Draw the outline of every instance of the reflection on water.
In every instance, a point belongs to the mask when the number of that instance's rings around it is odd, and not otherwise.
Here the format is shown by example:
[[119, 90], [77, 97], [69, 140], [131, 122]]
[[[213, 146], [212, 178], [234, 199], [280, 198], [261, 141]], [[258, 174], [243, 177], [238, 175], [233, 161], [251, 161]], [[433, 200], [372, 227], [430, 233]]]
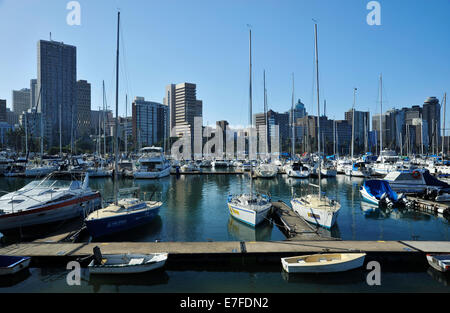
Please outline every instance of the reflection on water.
[[428, 275], [432, 277], [435, 280], [445, 286], [450, 286], [450, 273], [446, 273], [440, 272], [435, 269], [431, 267], [429, 267], [427, 271]]
[[300, 284], [308, 284], [313, 283], [317, 285], [353, 285], [363, 283], [366, 281], [366, 276], [367, 274], [362, 268], [344, 272], [330, 273], [288, 273], [284, 271], [281, 272], [282, 278], [289, 283]]
[[271, 222], [265, 221], [255, 227], [251, 227], [241, 222], [230, 216], [228, 223], [228, 230], [233, 240], [240, 241], [270, 241], [273, 225]]
[[168, 285], [170, 276], [163, 270], [155, 270], [157, 271], [146, 272], [146, 273], [119, 275], [89, 275], [89, 280], [88, 284], [93, 287], [93, 292], [97, 293], [100, 292], [110, 292], [112, 289], [116, 292], [120, 292], [120, 286], [147, 286]]
[[[172, 176], [156, 180], [142, 180], [124, 179], [119, 181], [119, 188], [139, 187], [141, 191], [141, 198], [150, 197], [153, 193], [153, 199], [163, 201], [158, 218], [149, 224], [134, 230], [109, 238], [108, 241], [122, 241], [129, 240], [142, 242], [159, 240], [164, 241], [213, 241], [246, 240], [282, 240], [286, 238], [277, 226], [267, 224], [260, 230], [250, 230], [230, 219], [227, 204], [228, 195], [249, 192], [249, 175], [230, 175], [188, 175]], [[363, 201], [359, 189], [365, 179], [339, 175], [335, 178], [321, 179], [322, 190], [329, 198], [336, 199], [342, 206], [335, 226], [330, 232], [320, 228], [324, 235], [347, 240], [429, 240], [450, 240], [449, 223], [445, 218], [405, 209], [377, 208]], [[272, 179], [254, 179], [254, 190], [271, 196], [273, 201], [282, 201], [289, 205], [293, 195], [300, 196], [318, 192], [318, 189], [310, 184], [318, 185], [318, 179], [303, 179], [291, 178], [286, 175], [279, 175]], [[104, 198], [113, 199], [114, 184], [111, 178], [97, 178], [89, 180], [92, 189], [99, 190]], [[0, 178], [0, 190], [11, 191], [19, 189], [32, 180], [19, 178]]]

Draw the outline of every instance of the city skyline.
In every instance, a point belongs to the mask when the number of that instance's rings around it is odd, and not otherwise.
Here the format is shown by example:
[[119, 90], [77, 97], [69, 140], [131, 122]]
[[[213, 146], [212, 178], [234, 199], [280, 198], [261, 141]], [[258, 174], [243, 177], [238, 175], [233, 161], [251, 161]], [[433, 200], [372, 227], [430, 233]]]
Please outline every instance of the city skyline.
[[[295, 74], [295, 98], [303, 101], [309, 114], [316, 114], [313, 87], [313, 18], [318, 19], [321, 99], [327, 100], [327, 115], [334, 119], [344, 119], [343, 113], [351, 108], [354, 87], [358, 88], [356, 110], [378, 112], [378, 75], [383, 72], [385, 84], [384, 110], [421, 105], [427, 97], [434, 96], [441, 100], [449, 81], [449, 67], [445, 54], [446, 42], [438, 39], [449, 22], [438, 17], [449, 7], [448, 2], [419, 3], [413, 8], [407, 6], [407, 1], [389, 2], [381, 1], [382, 23], [379, 27], [366, 24], [366, 1], [353, 1], [339, 5], [324, 1], [313, 3], [287, 1], [281, 6], [269, 1], [253, 1], [231, 2], [225, 5], [219, 3], [200, 1], [189, 7], [181, 1], [153, 2], [141, 2], [137, 5], [130, 5], [122, 1], [98, 1], [94, 3], [81, 0], [81, 26], [69, 26], [66, 22], [67, 9], [65, 1], [50, 1], [38, 4], [4, 0], [0, 2], [0, 27], [3, 38], [10, 39], [8, 47], [13, 51], [0, 51], [1, 67], [12, 73], [7, 79], [0, 77], [0, 98], [7, 100], [7, 106], [11, 109], [10, 91], [29, 87], [30, 79], [36, 78], [36, 55], [34, 48], [38, 40], [47, 39], [52, 31], [52, 39], [77, 46], [77, 79], [87, 80], [92, 86], [92, 109], [96, 109], [102, 100], [101, 81], [105, 79], [109, 108], [114, 108], [114, 47], [115, 13], [119, 7], [122, 13], [122, 43], [120, 103], [135, 96], [142, 96], [152, 101], [162, 102], [166, 85], [173, 82], [192, 82], [198, 85], [198, 97], [204, 101], [204, 123], [210, 125], [219, 120], [227, 120], [232, 125], [246, 125], [248, 106], [248, 23], [253, 29], [253, 112], [263, 112], [262, 72], [266, 70], [268, 108], [278, 112], [285, 112], [290, 109], [291, 95], [291, 74]], [[38, 14], [33, 31], [25, 31], [19, 23], [32, 14]], [[176, 11], [185, 13], [178, 22], [168, 19], [166, 10], [175, 6], [187, 9]], [[188, 35], [174, 37], [179, 26], [191, 17], [203, 17], [196, 22], [189, 23], [182, 32]], [[433, 13], [435, 19], [424, 22], [421, 17], [426, 12]], [[15, 16], [17, 21], [10, 20], [8, 12], [22, 8]], [[18, 28], [13, 40], [6, 30], [12, 27]], [[425, 49], [426, 44], [437, 43], [437, 48], [431, 51]], [[13, 60], [7, 56], [18, 50], [18, 56]], [[152, 15], [150, 21], [141, 20], [146, 13]], [[217, 10], [222, 10], [215, 18], [208, 16]], [[120, 105], [119, 113], [123, 116], [125, 110]], [[405, 34], [399, 38], [398, 32]]]

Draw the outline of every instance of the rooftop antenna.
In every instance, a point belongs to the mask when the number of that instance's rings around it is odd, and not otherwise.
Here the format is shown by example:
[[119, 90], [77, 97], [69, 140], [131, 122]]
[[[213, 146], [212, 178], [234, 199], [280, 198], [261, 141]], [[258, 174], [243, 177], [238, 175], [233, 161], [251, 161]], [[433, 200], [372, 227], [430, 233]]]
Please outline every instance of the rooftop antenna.
[[52, 41], [52, 33], [50, 31], [50, 41]]

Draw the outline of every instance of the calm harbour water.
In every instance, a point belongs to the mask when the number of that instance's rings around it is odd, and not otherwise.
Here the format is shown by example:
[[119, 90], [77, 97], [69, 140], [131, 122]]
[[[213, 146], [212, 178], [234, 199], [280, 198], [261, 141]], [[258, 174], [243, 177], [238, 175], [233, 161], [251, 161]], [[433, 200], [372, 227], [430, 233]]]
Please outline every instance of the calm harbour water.
[[[268, 266], [256, 269], [218, 269], [199, 271], [168, 271], [140, 276], [131, 280], [124, 278], [85, 278], [80, 286], [71, 287], [66, 284], [67, 270], [61, 268], [43, 269], [33, 268], [13, 282], [0, 282], [0, 292], [210, 292], [379, 292], [449, 292], [449, 278], [438, 274], [426, 268], [401, 273], [387, 272], [382, 274], [382, 286], [369, 287], [365, 281], [366, 270], [330, 276], [296, 276], [283, 274], [281, 266]], [[158, 180], [120, 180], [120, 188], [140, 186], [141, 197], [149, 197], [156, 190], [154, 197], [162, 199], [164, 204], [157, 219], [142, 227], [100, 241], [130, 241], [143, 242], [159, 240], [164, 241], [260, 241], [285, 240], [285, 235], [270, 221], [253, 229], [231, 218], [225, 205], [228, 195], [249, 191], [249, 176], [235, 175], [189, 175], [177, 177], [173, 176]], [[358, 189], [364, 180], [340, 175], [336, 178], [322, 180], [323, 191], [340, 202], [342, 207], [335, 228], [325, 234], [345, 240], [428, 240], [449, 241], [449, 223], [445, 218], [412, 211], [391, 210], [379, 210], [374, 213], [366, 214], [367, 205], [362, 202]], [[299, 195], [318, 191], [308, 183], [318, 184], [317, 179], [305, 180], [292, 179], [280, 174], [276, 179], [254, 179], [254, 186], [257, 191], [271, 194], [273, 201], [282, 200], [289, 205], [293, 193]], [[97, 179], [91, 178], [90, 187], [101, 192], [104, 198], [111, 198], [113, 194], [113, 179]], [[0, 178], [0, 190], [11, 191], [24, 186], [29, 180], [9, 178]]]

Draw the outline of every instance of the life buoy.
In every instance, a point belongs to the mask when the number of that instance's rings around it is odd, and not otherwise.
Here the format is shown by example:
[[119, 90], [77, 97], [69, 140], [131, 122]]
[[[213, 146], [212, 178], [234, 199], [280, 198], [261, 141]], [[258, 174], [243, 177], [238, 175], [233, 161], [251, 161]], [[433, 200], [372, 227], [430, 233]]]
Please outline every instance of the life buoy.
[[420, 172], [416, 171], [415, 170], [412, 174], [413, 178], [418, 179], [421, 177], [421, 176]]

